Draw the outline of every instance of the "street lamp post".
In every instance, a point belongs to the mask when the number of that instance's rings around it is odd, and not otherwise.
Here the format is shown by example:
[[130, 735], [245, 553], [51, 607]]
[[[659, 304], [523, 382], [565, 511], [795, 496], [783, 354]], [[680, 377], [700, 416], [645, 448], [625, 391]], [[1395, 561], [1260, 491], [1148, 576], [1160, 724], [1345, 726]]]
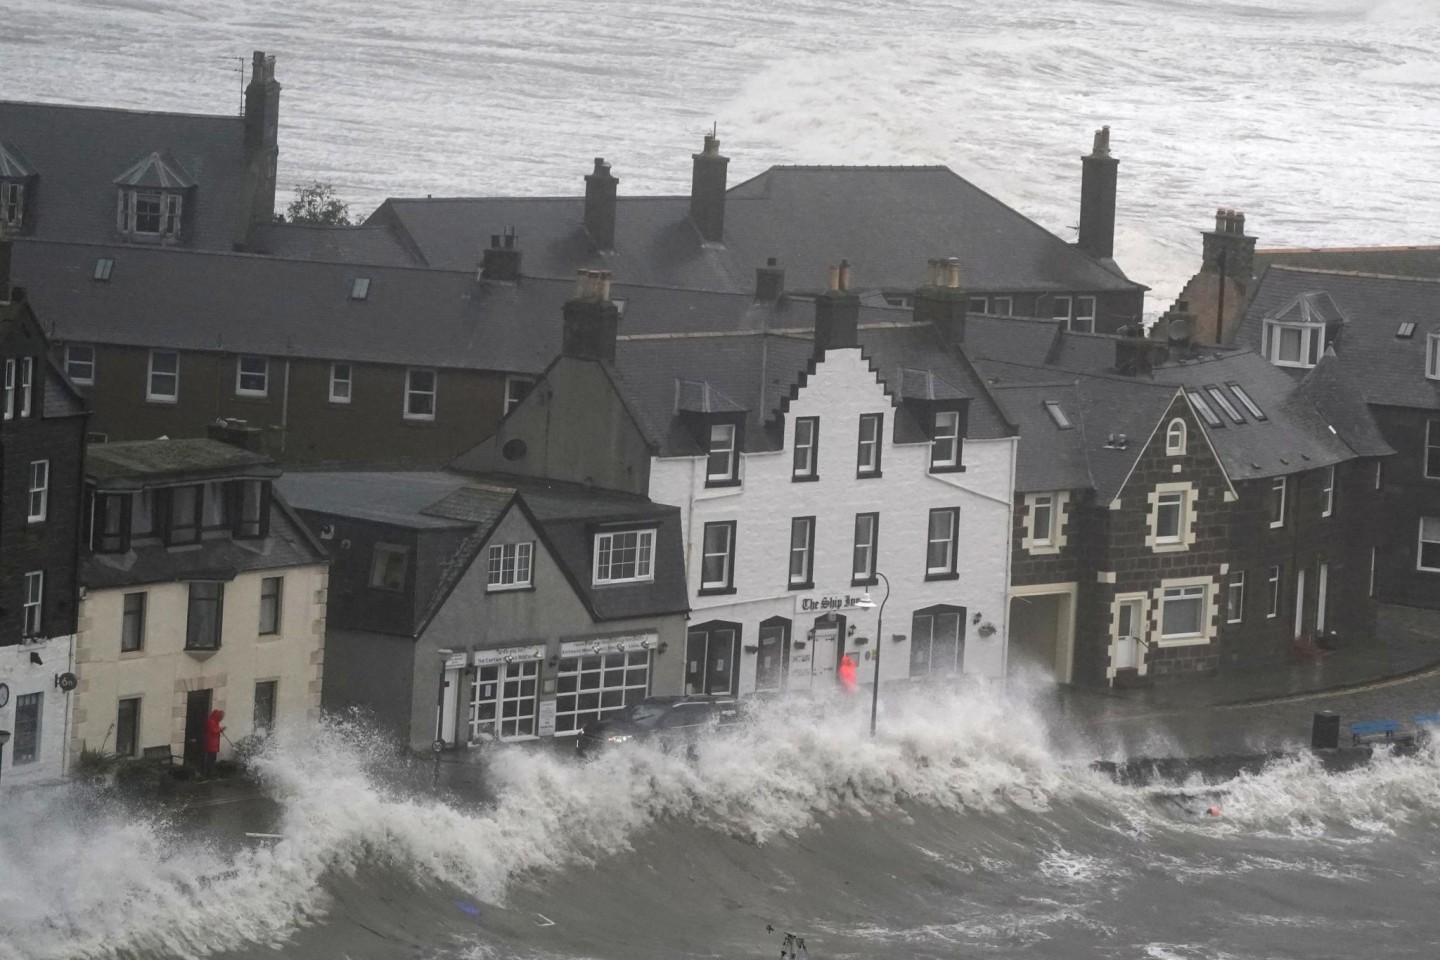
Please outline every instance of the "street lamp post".
[[[873, 654], [875, 663], [873, 675], [870, 733], [873, 738], [876, 734], [878, 705], [878, 695], [880, 680], [880, 660], [883, 643], [883, 612], [890, 593], [890, 585], [887, 577], [877, 570], [875, 574], [885, 585], [885, 593], [878, 605], [876, 636], [876, 643]], [[871, 609], [877, 606], [868, 592], [855, 604], [862, 609]]]

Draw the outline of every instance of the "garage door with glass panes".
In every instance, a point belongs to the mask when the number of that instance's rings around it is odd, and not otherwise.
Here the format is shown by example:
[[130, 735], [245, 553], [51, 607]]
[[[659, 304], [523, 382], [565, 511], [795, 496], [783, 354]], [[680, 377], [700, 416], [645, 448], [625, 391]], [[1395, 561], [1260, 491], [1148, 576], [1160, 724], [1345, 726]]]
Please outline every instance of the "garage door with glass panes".
[[602, 719], [647, 696], [650, 686], [651, 650], [647, 648], [603, 649], [599, 652], [587, 647], [583, 653], [563, 645], [557, 671], [556, 734], [576, 733], [589, 721]]

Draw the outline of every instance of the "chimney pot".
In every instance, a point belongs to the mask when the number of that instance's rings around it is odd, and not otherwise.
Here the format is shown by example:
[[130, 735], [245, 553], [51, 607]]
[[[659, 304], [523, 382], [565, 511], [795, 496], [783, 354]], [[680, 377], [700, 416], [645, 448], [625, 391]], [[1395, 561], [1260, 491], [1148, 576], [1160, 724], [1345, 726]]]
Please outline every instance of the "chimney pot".
[[959, 284], [959, 258], [935, 259], [927, 260], [926, 283], [915, 292], [913, 299], [913, 321], [918, 324], [930, 324], [948, 345], [954, 345], [964, 341], [968, 301]]
[[945, 285], [950, 288], [959, 288], [961, 281], [961, 265], [958, 257], [950, 257], [945, 263], [945, 273], [946, 281]]
[[614, 361], [619, 317], [618, 309], [610, 299], [611, 275], [609, 271], [590, 269], [577, 270], [574, 296], [563, 305], [563, 323], [562, 352], [565, 356]]
[[848, 260], [842, 259], [838, 268], [838, 280], [839, 284], [838, 289], [842, 291], [847, 291], [850, 289], [851, 269]]

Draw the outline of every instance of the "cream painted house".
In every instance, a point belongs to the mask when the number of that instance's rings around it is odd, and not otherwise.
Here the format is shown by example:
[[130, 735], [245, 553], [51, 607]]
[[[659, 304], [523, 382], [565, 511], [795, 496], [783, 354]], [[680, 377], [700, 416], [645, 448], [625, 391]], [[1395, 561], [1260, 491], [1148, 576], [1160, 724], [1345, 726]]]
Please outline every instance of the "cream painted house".
[[228, 756], [239, 739], [287, 720], [318, 718], [323, 670], [328, 564], [323, 550], [272, 488], [279, 471], [267, 458], [216, 440], [160, 440], [93, 445], [87, 453], [88, 534], [80, 576], [81, 588], [75, 671], [78, 675], [71, 743], [72, 756], [87, 749], [131, 757], [162, 746], [191, 765], [202, 761], [204, 723], [212, 709], [225, 711], [226, 738], [219, 755]]

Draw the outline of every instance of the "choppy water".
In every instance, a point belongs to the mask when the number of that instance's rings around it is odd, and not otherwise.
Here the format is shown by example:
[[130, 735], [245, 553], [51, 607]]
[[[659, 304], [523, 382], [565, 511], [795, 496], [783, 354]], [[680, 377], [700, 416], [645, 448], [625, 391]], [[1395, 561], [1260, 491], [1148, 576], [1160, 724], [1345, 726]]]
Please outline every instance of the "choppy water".
[[1218, 204], [1245, 209], [1262, 244], [1440, 243], [1440, 59], [1440, 0], [753, 0], [706, 4], [673, 0], [408, 0], [383, 4], [357, 0], [9, 0], [0, 32], [0, 96], [213, 112], [239, 109], [239, 84], [233, 59], [259, 47], [279, 55], [283, 83], [281, 180], [331, 179], [364, 211], [391, 195], [579, 192], [593, 156], [609, 157], [625, 192], [684, 192], [701, 134], [717, 121], [736, 182], [774, 163], [945, 163], [1068, 239], [1077, 220], [1079, 164], [1094, 128], [1110, 123], [1123, 165], [1117, 258], [1134, 277], [1157, 288], [1152, 308], [1163, 306], [1198, 263], [1198, 235]]
[[34, 796], [9, 800], [0, 824], [0, 876], [27, 880], [0, 885], [0, 958], [222, 956], [373, 960], [396, 958], [733, 958], [772, 955], [784, 930], [802, 933], [814, 958], [1006, 957], [1115, 958], [1432, 957], [1440, 940], [1433, 904], [1440, 881], [1440, 756], [1383, 760], [1361, 772], [1327, 777], [1306, 760], [1288, 761], [1212, 789], [1196, 784], [1183, 791], [1118, 786], [1087, 769], [1085, 756], [1051, 748], [1043, 728], [1017, 704], [974, 693], [901, 705], [892, 698], [879, 741], [869, 740], [863, 708], [813, 718], [783, 717], [703, 746], [696, 762], [641, 749], [619, 750], [586, 764], [544, 752], [509, 749], [496, 753], [488, 801], [441, 799], [383, 781], [369, 768], [377, 745], [351, 730], [334, 728], [286, 740], [262, 765], [281, 806], [271, 829], [286, 839], [251, 847], [237, 841], [239, 826], [206, 842], [172, 825]]

